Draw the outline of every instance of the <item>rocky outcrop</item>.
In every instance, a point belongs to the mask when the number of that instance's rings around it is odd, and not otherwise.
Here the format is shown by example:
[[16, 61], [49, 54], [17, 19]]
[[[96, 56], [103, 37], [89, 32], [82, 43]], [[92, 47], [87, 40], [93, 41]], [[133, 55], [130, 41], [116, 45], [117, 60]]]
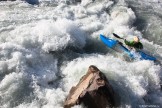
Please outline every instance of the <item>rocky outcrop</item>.
[[84, 75], [76, 86], [71, 88], [71, 89], [68, 96], [67, 97], [64, 104], [64, 108], [69, 108], [77, 104], [79, 104], [83, 103], [86, 107], [91, 108], [110, 108], [114, 106], [115, 104], [114, 98], [114, 94], [115, 94], [111, 86], [103, 73], [96, 67], [92, 65], [91, 65], [88, 70], [88, 72]]

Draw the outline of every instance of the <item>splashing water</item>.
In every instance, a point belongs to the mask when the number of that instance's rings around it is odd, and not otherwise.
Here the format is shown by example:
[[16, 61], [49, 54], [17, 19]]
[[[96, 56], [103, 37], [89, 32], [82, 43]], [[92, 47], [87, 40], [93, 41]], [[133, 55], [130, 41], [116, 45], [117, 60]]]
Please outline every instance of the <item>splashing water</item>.
[[[104, 34], [113, 38], [112, 33], [114, 32], [125, 38], [132, 38], [133, 35], [138, 35], [143, 43], [145, 49], [157, 56], [160, 62], [162, 55], [162, 47], [160, 41], [162, 37], [160, 29], [162, 22], [159, 11], [161, 10], [161, 3], [155, 0], [153, 7], [156, 6], [156, 10], [151, 9], [147, 10], [151, 3], [149, 2], [139, 1], [135, 2], [131, 0], [119, 0], [114, 1], [110, 0], [84, 0], [80, 1], [74, 0], [40, 0], [39, 6], [35, 5], [30, 5], [23, 1], [7, 2], [0, 2], [0, 107], [5, 108], [63, 108], [63, 103], [71, 87], [77, 84], [79, 80], [86, 72], [90, 64], [91, 65], [95, 65], [107, 76], [115, 92], [119, 95], [120, 99], [116, 101], [120, 103], [119, 107], [128, 108], [132, 107], [134, 108], [143, 105], [157, 105], [158, 107], [162, 107], [162, 94], [160, 86], [162, 78], [162, 73], [161, 66], [156, 64], [151, 61], [144, 60], [126, 61], [118, 54], [104, 46], [99, 39], [99, 34]], [[81, 105], [74, 106], [80, 108], [85, 107]], [[150, 19], [150, 13], [152, 17]]]

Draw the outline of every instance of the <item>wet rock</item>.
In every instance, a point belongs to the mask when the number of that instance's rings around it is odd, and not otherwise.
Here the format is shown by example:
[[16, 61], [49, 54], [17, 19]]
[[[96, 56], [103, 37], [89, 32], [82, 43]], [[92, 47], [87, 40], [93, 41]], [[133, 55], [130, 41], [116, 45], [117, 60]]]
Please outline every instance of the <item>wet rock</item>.
[[39, 0], [24, 0], [28, 3], [34, 5], [39, 5]]
[[81, 2], [81, 0], [75, 0], [75, 2]]
[[[30, 4], [34, 5], [38, 5], [39, 4], [39, 0], [23, 0], [21, 1], [25, 1]], [[15, 0], [0, 0], [1, 1], [17, 1]]]
[[15, 0], [0, 0], [1, 1], [17, 1]]
[[107, 108], [115, 106], [114, 96], [115, 94], [112, 88], [104, 74], [96, 67], [92, 65], [91, 65], [88, 70], [88, 72], [84, 75], [76, 86], [71, 88], [71, 89], [68, 96], [67, 97], [64, 104], [64, 108], [69, 108], [77, 104], [79, 104], [83, 103], [86, 107], [91, 108]]

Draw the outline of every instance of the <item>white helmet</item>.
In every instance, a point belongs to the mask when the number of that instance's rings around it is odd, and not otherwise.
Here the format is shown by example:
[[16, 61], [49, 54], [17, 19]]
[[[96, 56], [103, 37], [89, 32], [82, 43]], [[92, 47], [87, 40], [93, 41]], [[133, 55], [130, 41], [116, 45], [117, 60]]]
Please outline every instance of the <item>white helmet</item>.
[[139, 38], [136, 36], [135, 35], [133, 39], [134, 41], [135, 42], [139, 42]]

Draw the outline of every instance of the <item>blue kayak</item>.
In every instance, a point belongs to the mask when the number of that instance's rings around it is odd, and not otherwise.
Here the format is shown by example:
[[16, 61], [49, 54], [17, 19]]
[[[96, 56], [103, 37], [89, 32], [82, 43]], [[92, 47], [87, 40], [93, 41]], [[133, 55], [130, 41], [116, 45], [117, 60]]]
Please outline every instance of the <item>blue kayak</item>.
[[121, 45], [123, 44], [121, 43], [117, 40], [106, 37], [104, 35], [100, 34], [100, 38], [103, 43], [108, 47], [116, 51], [121, 53], [125, 53], [132, 59], [140, 58], [142, 61], [142, 59], [147, 60], [156, 61], [156, 58], [143, 52], [144, 51], [133, 52], [125, 47], [126, 46]]

